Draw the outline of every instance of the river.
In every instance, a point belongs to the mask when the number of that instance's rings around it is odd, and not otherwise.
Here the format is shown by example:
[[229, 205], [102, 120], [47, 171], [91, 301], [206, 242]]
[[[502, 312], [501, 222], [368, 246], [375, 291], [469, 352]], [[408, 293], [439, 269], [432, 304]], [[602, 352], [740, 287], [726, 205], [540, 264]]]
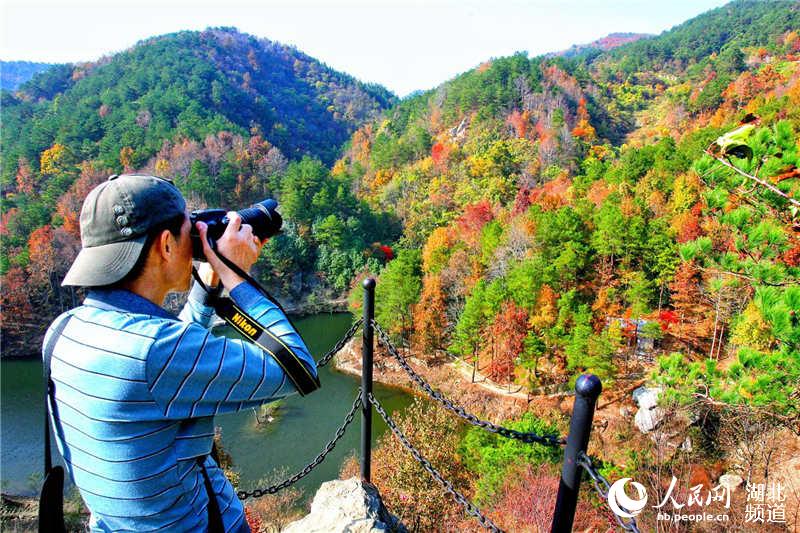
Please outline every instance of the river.
[[[252, 489], [260, 479], [274, 477], [276, 471], [283, 471], [288, 476], [301, 469], [317, 455], [334, 435], [352, 404], [361, 379], [335, 371], [329, 366], [320, 370], [321, 389], [306, 397], [292, 396], [279, 405], [271, 423], [258, 424], [252, 411], [216, 416], [216, 424], [222, 428], [223, 445], [232, 457], [241, 477], [239, 489]], [[42, 471], [42, 366], [40, 359], [0, 360], [0, 476], [3, 493], [29, 495], [38, 492], [39, 482], [34, 479]], [[351, 323], [351, 315], [346, 313], [312, 315], [293, 319], [315, 357], [319, 359], [346, 331]], [[324, 462], [296, 485], [304, 490], [304, 501], [312, 497], [322, 482], [337, 478], [340, 467], [347, 456], [357, 452], [360, 445], [360, 415], [357, 415], [344, 436]], [[400, 390], [376, 384], [374, 392], [380, 401], [391, 410], [401, 410], [411, 403], [411, 396]], [[373, 440], [385, 432], [387, 428], [380, 417], [373, 416]]]

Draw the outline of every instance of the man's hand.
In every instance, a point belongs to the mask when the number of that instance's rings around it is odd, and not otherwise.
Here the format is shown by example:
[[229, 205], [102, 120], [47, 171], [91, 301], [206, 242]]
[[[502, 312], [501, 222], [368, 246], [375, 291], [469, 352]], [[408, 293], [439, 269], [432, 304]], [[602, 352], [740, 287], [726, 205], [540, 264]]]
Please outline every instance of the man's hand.
[[[226, 230], [217, 242], [217, 250], [229, 260], [238, 266], [244, 271], [248, 272], [257, 259], [263, 243], [252, 232], [252, 227], [248, 224], [242, 224], [241, 216], [235, 210], [227, 213], [229, 221]], [[203, 249], [207, 260], [222, 282], [229, 291], [245, 280], [223, 263], [209, 245], [207, 237], [207, 225], [201, 221], [196, 223], [203, 245]]]

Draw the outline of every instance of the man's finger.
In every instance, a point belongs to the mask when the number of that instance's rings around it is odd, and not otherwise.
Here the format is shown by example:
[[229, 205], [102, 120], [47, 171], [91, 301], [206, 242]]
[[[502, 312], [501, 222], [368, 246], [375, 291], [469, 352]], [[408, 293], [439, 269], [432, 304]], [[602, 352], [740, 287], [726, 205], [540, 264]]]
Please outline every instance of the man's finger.
[[227, 226], [226, 231], [234, 232], [238, 232], [242, 225], [242, 219], [238, 212], [231, 211], [226, 214], [229, 221]]

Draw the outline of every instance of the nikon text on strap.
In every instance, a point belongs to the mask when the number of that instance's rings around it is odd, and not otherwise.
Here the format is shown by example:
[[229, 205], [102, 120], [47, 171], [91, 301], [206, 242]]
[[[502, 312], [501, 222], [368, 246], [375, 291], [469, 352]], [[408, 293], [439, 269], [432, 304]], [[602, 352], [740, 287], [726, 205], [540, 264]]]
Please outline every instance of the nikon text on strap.
[[297, 356], [282, 340], [265, 328], [228, 298], [212, 298], [212, 304], [217, 314], [237, 331], [264, 351], [272, 356], [295, 386], [300, 395], [305, 395], [319, 388], [320, 384], [318, 378], [313, 375], [301, 360]]

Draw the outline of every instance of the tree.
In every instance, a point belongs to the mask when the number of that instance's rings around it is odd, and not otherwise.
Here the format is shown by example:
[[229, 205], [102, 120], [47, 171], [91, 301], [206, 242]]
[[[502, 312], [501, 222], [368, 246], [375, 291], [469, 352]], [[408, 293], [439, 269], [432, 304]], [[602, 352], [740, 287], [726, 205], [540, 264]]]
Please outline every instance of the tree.
[[704, 296], [701, 286], [701, 278], [699, 270], [693, 261], [681, 263], [670, 286], [672, 306], [679, 318], [679, 325], [676, 331], [672, 330], [672, 335], [680, 339], [690, 346], [704, 352], [703, 343], [708, 337], [713, 326], [709, 322], [710, 306]]
[[447, 326], [446, 305], [440, 277], [436, 275], [426, 275], [423, 281], [423, 286], [419, 301], [413, 308], [413, 319], [414, 329], [413, 344], [416, 351], [429, 361], [438, 360], [438, 353], [445, 345], [445, 335]]
[[[406, 450], [390, 431], [379, 439], [377, 447], [373, 450], [372, 461], [373, 478], [377, 480], [383, 499], [392, 512], [398, 516], [404, 524], [416, 524], [420, 531], [430, 531], [438, 529], [443, 523], [450, 522], [462, 516], [462, 510], [441, 487]], [[468, 486], [468, 479], [457, 452], [462, 430], [457, 418], [435, 405], [415, 399], [397, 420], [398, 427], [413, 445], [457, 490], [464, 491]]]
[[411, 332], [413, 323], [412, 310], [419, 297], [422, 285], [421, 280], [421, 253], [417, 250], [400, 250], [396, 258], [389, 263], [380, 275], [376, 288], [376, 320], [398, 339], [408, 339]]
[[528, 314], [526, 310], [519, 307], [512, 301], [505, 301], [502, 306], [500, 311], [489, 328], [489, 334], [492, 340], [491, 344], [488, 348], [493, 351], [489, 371], [489, 378], [499, 382], [504, 381], [511, 383], [514, 379], [515, 364], [523, 353], [528, 332]]
[[450, 348], [454, 352], [466, 358], [471, 357], [475, 357], [481, 344], [481, 333], [486, 324], [483, 308], [484, 302], [485, 284], [484, 280], [480, 280], [474, 287], [472, 292], [467, 298], [462, 312], [455, 327]]

